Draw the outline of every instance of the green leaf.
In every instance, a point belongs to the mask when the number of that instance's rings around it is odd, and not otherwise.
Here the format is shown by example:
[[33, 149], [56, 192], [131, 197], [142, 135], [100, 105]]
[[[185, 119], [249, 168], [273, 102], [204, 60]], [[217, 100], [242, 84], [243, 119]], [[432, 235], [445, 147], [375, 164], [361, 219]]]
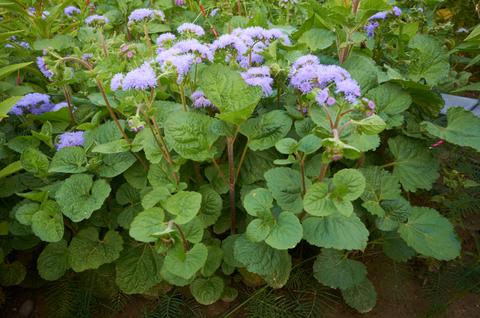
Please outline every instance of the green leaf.
[[202, 221], [204, 229], [205, 228], [212, 225], [217, 221], [221, 214], [223, 203], [221, 196], [209, 185], [202, 185], [198, 190], [202, 197], [202, 200], [200, 210], [198, 214], [198, 218]]
[[[328, 183], [324, 182], [320, 182], [312, 185], [307, 191], [304, 198], [304, 207], [305, 211], [312, 215], [317, 216], [325, 216], [334, 214], [338, 212], [337, 208], [334, 204], [332, 199], [329, 198], [329, 188]], [[353, 206], [349, 207], [349, 214], [353, 213]]]
[[167, 143], [179, 154], [184, 158], [196, 161], [205, 161], [214, 157], [218, 150], [215, 144], [219, 136], [213, 132], [213, 126], [216, 120], [200, 113], [191, 112], [172, 113], [167, 119], [165, 123], [165, 134]]
[[180, 224], [184, 224], [188, 222], [194, 218], [198, 213], [200, 209], [202, 200], [201, 194], [197, 192], [187, 191], [180, 191], [167, 199], [163, 205], [164, 209], [168, 212], [176, 216], [175, 223]]
[[59, 51], [68, 48], [74, 47], [76, 46], [76, 42], [74, 38], [72, 36], [60, 34], [50, 39], [42, 39], [36, 40], [33, 44], [34, 49], [37, 50], [42, 50], [50, 48], [52, 48]]
[[366, 313], [370, 311], [375, 307], [377, 295], [374, 287], [370, 280], [366, 279], [364, 281], [350, 288], [341, 290], [343, 298], [348, 305], [361, 313]]
[[366, 182], [364, 177], [359, 170], [355, 169], [342, 169], [335, 174], [332, 180], [333, 189], [332, 193], [336, 196], [340, 196], [344, 199], [351, 201], [355, 200], [363, 194], [365, 187]]
[[19, 100], [23, 98], [23, 96], [12, 96], [0, 102], [0, 119], [8, 117], [8, 113], [11, 109]]
[[298, 146], [298, 142], [294, 139], [290, 138], [286, 138], [279, 140], [275, 145], [275, 147], [280, 153], [285, 154], [292, 154], [296, 151]]
[[31, 173], [39, 177], [44, 177], [48, 174], [49, 162], [47, 156], [40, 151], [36, 149], [32, 148], [28, 148], [23, 151], [20, 159], [22, 166], [26, 171]]
[[365, 265], [358, 261], [349, 259], [339, 251], [331, 249], [322, 249], [322, 251], [316, 259], [313, 266], [313, 273], [315, 278], [322, 284], [329, 287], [344, 289], [352, 287], [362, 282], [366, 278], [367, 272]]
[[50, 164], [49, 172], [68, 173], [81, 173], [87, 171], [87, 169], [85, 166], [87, 162], [85, 151], [82, 147], [65, 147], [56, 152]]
[[207, 278], [198, 278], [192, 283], [191, 288], [192, 294], [197, 302], [203, 305], [210, 305], [214, 303], [220, 299], [223, 293], [224, 287], [224, 283], [222, 279], [217, 276]]
[[217, 117], [227, 122], [238, 125], [247, 120], [252, 114], [262, 95], [261, 89], [257, 87], [248, 86], [237, 71], [232, 70], [230, 67], [218, 64], [214, 64], [204, 68], [199, 75], [199, 86], [206, 96], [220, 111]]
[[37, 268], [40, 276], [44, 279], [49, 281], [53, 281], [57, 280], [62, 277], [69, 268], [68, 257], [68, 252], [67, 243], [64, 239], [60, 241], [55, 243], [51, 243], [46, 246], [43, 250], [39, 256], [37, 260]]
[[336, 214], [324, 217], [308, 217], [303, 222], [303, 227], [304, 237], [310, 244], [321, 247], [338, 249], [355, 250], [364, 250], [367, 244], [369, 233], [365, 226], [357, 216], [353, 214], [349, 217]]
[[111, 190], [109, 184], [103, 179], [93, 182], [91, 175], [81, 174], [76, 174], [65, 180], [55, 194], [56, 199], [61, 208], [62, 212], [74, 222], [79, 222], [89, 218], [94, 211], [100, 209]]
[[342, 66], [351, 74], [352, 78], [356, 80], [359, 84], [362, 91], [367, 91], [372, 88], [377, 86], [378, 82], [378, 77], [381, 72], [375, 61], [368, 56], [354, 53], [349, 56], [349, 57]]
[[0, 170], [0, 179], [6, 177], [19, 171], [23, 169], [21, 162], [22, 161], [16, 161], [12, 163]]
[[302, 152], [305, 154], [312, 154], [322, 147], [322, 139], [314, 135], [310, 134], [305, 136], [298, 142], [298, 148], [297, 146], [298, 151]]
[[265, 242], [272, 247], [276, 249], [282, 250], [294, 248], [301, 240], [303, 236], [303, 229], [301, 224], [297, 216], [290, 212], [282, 212], [277, 217], [269, 235], [266, 237]]
[[149, 192], [145, 194], [141, 200], [141, 203], [144, 209], [148, 209], [154, 207], [158, 203], [167, 199], [170, 195], [170, 191], [165, 187], [158, 187], [154, 188]]
[[0, 79], [2, 79], [14, 72], [15, 72], [33, 63], [34, 62], [25, 62], [27, 63], [23, 63], [13, 64], [0, 68]]
[[248, 238], [253, 242], [260, 242], [265, 240], [270, 233], [272, 229], [274, 221], [272, 216], [272, 218], [270, 219], [255, 219], [251, 221], [248, 225], [245, 233]]
[[196, 217], [192, 219], [192, 220], [185, 224], [181, 226], [182, 229], [186, 239], [190, 242], [195, 244], [200, 242], [202, 241], [204, 232], [203, 225], [202, 221], [197, 217]]
[[432, 36], [422, 34], [418, 34], [412, 38], [408, 46], [416, 51], [412, 56], [414, 58], [409, 66], [409, 77], [415, 81], [425, 80], [429, 86], [436, 86], [442, 80], [448, 76], [450, 68], [447, 51], [443, 47], [442, 43]]
[[[375, 102], [376, 106], [376, 113], [385, 120], [388, 129], [390, 129], [397, 126], [396, 116], [401, 116], [401, 114], [409, 108], [412, 103], [412, 99], [409, 93], [397, 85], [388, 83], [379, 86], [369, 91], [367, 97]], [[403, 115], [402, 120], [403, 122]]]
[[114, 154], [129, 151], [130, 147], [130, 146], [129, 142], [124, 139], [120, 139], [97, 145], [92, 149], [92, 152], [100, 153], [105, 154]]
[[363, 206], [372, 214], [382, 217], [385, 213], [379, 203], [384, 200], [393, 200], [400, 197], [400, 185], [397, 178], [387, 171], [377, 166], [369, 166], [364, 168], [360, 169], [361, 173], [364, 175], [366, 182], [365, 192], [360, 196], [364, 202]]
[[380, 116], [374, 114], [370, 116], [359, 121], [355, 121], [355, 120], [352, 121], [354, 125], [355, 125], [358, 132], [369, 135], [375, 135], [381, 133], [386, 127], [386, 125], [384, 121]]
[[139, 294], [144, 293], [157, 284], [161, 282], [162, 278], [160, 274], [163, 261], [162, 257], [157, 253], [151, 245], [147, 244], [140, 244], [142, 245], [131, 246], [124, 250], [120, 257], [116, 262], [116, 275], [115, 282], [124, 293], [129, 294]]
[[150, 163], [159, 163], [163, 158], [163, 153], [151, 129], [147, 128], [142, 130], [136, 134], [135, 138], [132, 144], [132, 151], [136, 152], [142, 149], [144, 150], [145, 156]]
[[420, 143], [408, 138], [401, 136], [399, 136], [388, 140], [389, 149], [394, 157], [395, 157], [393, 173], [399, 180], [405, 190], [408, 191], [414, 192], [418, 189], [423, 189], [427, 190], [431, 189], [432, 185], [437, 179], [439, 175], [438, 170], [438, 162], [427, 149]]
[[257, 217], [261, 217], [267, 215], [271, 215], [270, 211], [273, 206], [273, 198], [271, 193], [266, 189], [262, 188], [258, 188], [251, 191], [245, 196], [244, 201], [244, 208], [246, 209], [247, 213], [253, 216]]
[[466, 110], [461, 107], [453, 107], [448, 109], [447, 114], [447, 120], [448, 122], [447, 127], [442, 127], [429, 122], [423, 122], [422, 127], [430, 134], [453, 144], [470, 147], [480, 152], [480, 118], [475, 116], [472, 112]]
[[105, 264], [110, 263], [118, 259], [123, 248], [123, 240], [120, 234], [113, 230], [109, 230], [102, 239], [100, 239], [98, 229], [93, 227], [89, 227], [79, 231], [72, 240], [69, 247], [69, 260], [71, 267], [74, 271], [79, 272], [91, 269], [96, 269]]
[[107, 154], [101, 155], [102, 161], [102, 165], [98, 168], [98, 172], [99, 176], [107, 178], [112, 178], [117, 176], [123, 173], [129, 168], [136, 162], [136, 158], [132, 153], [128, 152], [122, 152], [124, 153], [112, 154]]
[[397, 229], [400, 223], [405, 222], [408, 218], [410, 216], [412, 207], [409, 202], [402, 197], [399, 197], [394, 200], [386, 200], [381, 202], [380, 207], [384, 213], [382, 217], [377, 218], [375, 221], [377, 228], [383, 231], [392, 231]]
[[28, 202], [28, 203], [23, 204], [18, 207], [15, 212], [15, 217], [17, 221], [21, 224], [25, 225], [30, 226], [32, 222], [32, 218], [35, 213], [40, 209], [40, 204], [32, 202]]
[[24, 280], [27, 273], [27, 271], [25, 267], [22, 263], [18, 261], [13, 262], [8, 264], [0, 264], [0, 285], [6, 287], [18, 285]]
[[313, 28], [305, 32], [304, 32], [298, 40], [298, 43], [305, 43], [312, 51], [323, 50], [331, 46], [334, 42], [336, 38], [335, 33], [329, 30], [321, 28]]
[[221, 248], [217, 246], [213, 245], [211, 246], [207, 246], [208, 250], [208, 255], [207, 260], [201, 271], [202, 276], [207, 277], [212, 276], [220, 266], [222, 262], [224, 253], [223, 252], [222, 248]]
[[280, 207], [285, 210], [295, 213], [299, 213], [303, 210], [301, 178], [300, 174], [298, 171], [288, 168], [281, 167], [268, 170], [264, 176], [267, 183], [267, 186]]
[[388, 257], [397, 262], [406, 262], [416, 254], [415, 250], [408, 246], [405, 241], [401, 239], [398, 233], [392, 232], [386, 232], [385, 235], [383, 245], [383, 251]]
[[171, 248], [166, 255], [164, 265], [169, 272], [177, 276], [181, 277], [185, 279], [190, 279], [198, 271], [203, 267], [206, 262], [208, 254], [208, 250], [206, 246], [202, 243], [198, 243], [193, 246], [190, 250], [186, 252], [181, 248]]
[[129, 233], [131, 237], [138, 241], [145, 242], [154, 242], [159, 238], [155, 234], [161, 233], [166, 230], [168, 226], [166, 222], [164, 222], [164, 211], [160, 208], [150, 208], [139, 213], [133, 220], [130, 226]]
[[240, 127], [240, 132], [248, 138], [248, 144], [249, 148], [255, 151], [260, 150], [265, 150], [274, 146], [281, 139], [287, 135], [290, 130], [292, 124], [292, 120], [285, 111], [277, 110], [273, 110], [262, 115], [248, 120]]
[[64, 232], [64, 227], [63, 216], [57, 203], [54, 201], [49, 200], [42, 204], [40, 210], [33, 215], [31, 220], [32, 224], [32, 232], [42, 240], [48, 242], [57, 242], [61, 240], [63, 236]]
[[421, 254], [441, 260], [450, 260], [454, 259], [460, 255], [461, 244], [453, 228], [452, 224], [435, 210], [430, 208], [414, 207], [407, 223], [401, 224], [398, 231], [402, 239], [411, 247]]
[[282, 288], [288, 280], [291, 268], [291, 259], [287, 250], [277, 250], [262, 242], [258, 243], [251, 242], [246, 236], [241, 235], [236, 238], [234, 245], [234, 254], [235, 260], [239, 262], [250, 272], [255, 273], [263, 277], [272, 288]]

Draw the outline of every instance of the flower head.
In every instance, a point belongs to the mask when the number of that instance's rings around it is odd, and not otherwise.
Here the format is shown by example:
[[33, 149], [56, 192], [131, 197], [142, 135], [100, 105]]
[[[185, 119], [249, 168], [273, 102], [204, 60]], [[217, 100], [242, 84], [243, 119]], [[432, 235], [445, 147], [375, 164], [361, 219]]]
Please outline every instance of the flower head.
[[186, 3], [186, 1], [184, 0], [175, 0], [175, 5], [178, 6], [184, 6]]
[[110, 87], [112, 91], [116, 91], [120, 88], [121, 88], [124, 77], [125, 77], [124, 74], [120, 73], [118, 73], [114, 75], [111, 81]]
[[212, 10], [209, 15], [211, 17], [215, 17], [219, 11], [219, 8], [216, 8]]
[[65, 102], [61, 102], [54, 105], [53, 106], [50, 111], [53, 112], [57, 111], [63, 108], [68, 107], [68, 103], [64, 101]]
[[207, 99], [202, 91], [198, 91], [198, 90], [191, 94], [191, 99], [195, 108], [205, 108], [212, 107], [213, 105], [210, 100]]
[[202, 44], [196, 39], [188, 39], [190, 40], [185, 40], [177, 42], [172, 48], [172, 49], [177, 51], [181, 53], [191, 53], [197, 56], [196, 63], [200, 63], [204, 60], [213, 61], [213, 55], [210, 49], [206, 45]]
[[161, 51], [172, 46], [173, 42], [174, 40], [175, 42], [176, 36], [173, 34], [168, 32], [162, 34], [157, 38], [156, 43], [158, 46], [159, 47], [158, 50]]
[[177, 73], [177, 83], [181, 83], [188, 72], [189, 72], [190, 68], [195, 62], [197, 58], [194, 54], [188, 53], [183, 54], [177, 49], [170, 49], [161, 52], [157, 55], [156, 60], [160, 65], [162, 71], [167, 72], [171, 71]]
[[80, 14], [81, 12], [82, 11], [78, 8], [74, 6], [67, 6], [64, 10], [64, 14], [70, 17], [73, 15]]
[[379, 12], [373, 15], [369, 18], [370, 21], [377, 20], [385, 20], [387, 18], [388, 12], [389, 11], [383, 11]]
[[48, 70], [47, 66], [43, 57], [37, 57], [36, 59], [36, 63], [38, 67], [41, 72], [47, 79], [52, 80], [54, 74], [52, 71]]
[[270, 76], [270, 70], [266, 65], [261, 67], [254, 67], [250, 68], [245, 72], [241, 73], [242, 77], [247, 84], [251, 86], [258, 86], [262, 89], [264, 96], [270, 96], [272, 93], [272, 88], [273, 80]]
[[396, 6], [395, 5], [392, 9], [393, 14], [398, 17], [402, 14], [402, 10], [398, 7]]
[[368, 22], [364, 27], [365, 31], [367, 32], [367, 36], [371, 38], [374, 37], [375, 33], [375, 30], [379, 27], [379, 23], [377, 22]]
[[204, 35], [205, 33], [204, 29], [200, 26], [192, 23], [184, 23], [177, 28], [177, 32], [181, 34], [191, 34], [195, 36], [200, 37]]
[[12, 108], [9, 113], [17, 115], [21, 115], [27, 113], [37, 114], [41, 114], [47, 112], [51, 110], [53, 106], [50, 100], [50, 96], [46, 94], [36, 93], [29, 93], [17, 102]]
[[122, 89], [124, 91], [133, 89], [138, 90], [144, 90], [156, 87], [157, 83], [156, 75], [153, 69], [149, 63], [147, 61], [139, 67], [131, 71], [126, 74], [122, 81]]
[[73, 132], [66, 132], [60, 135], [59, 136], [56, 146], [57, 151], [66, 147], [78, 146], [82, 146], [83, 145], [85, 141], [84, 136], [84, 132], [82, 131], [77, 131]]
[[140, 8], [142, 9], [137, 9], [131, 12], [131, 13], [128, 18], [128, 23], [130, 24], [144, 20], [151, 19], [158, 16], [163, 21], [165, 18], [163, 11], [159, 10], [153, 10], [145, 8]]
[[88, 25], [94, 24], [96, 23], [101, 24], [105, 24], [109, 23], [109, 19], [106, 17], [102, 15], [91, 15], [85, 19], [85, 23]]

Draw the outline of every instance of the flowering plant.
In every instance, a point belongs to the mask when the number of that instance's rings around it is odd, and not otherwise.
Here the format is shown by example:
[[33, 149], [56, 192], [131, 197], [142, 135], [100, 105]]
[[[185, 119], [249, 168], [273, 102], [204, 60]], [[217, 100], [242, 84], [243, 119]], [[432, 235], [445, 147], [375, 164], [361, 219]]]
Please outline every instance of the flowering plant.
[[[344, 4], [328, 0], [324, 7], [313, 1], [302, 5], [306, 19], [294, 28], [276, 27], [240, 16], [225, 24], [226, 8], [204, 7], [193, 1], [162, 1], [145, 9], [136, 2], [98, 1], [98, 7], [47, 4], [30, 11], [19, 5], [9, 11], [0, 25], [18, 18], [22, 24], [32, 20], [39, 29], [26, 40], [30, 45], [3, 48], [10, 65], [0, 69], [5, 88], [2, 92], [0, 134], [0, 197], [3, 201], [0, 223], [0, 286], [20, 285], [27, 273], [17, 251], [37, 250], [36, 267], [42, 280], [58, 280], [68, 272], [109, 271], [115, 278], [115, 288], [126, 294], [146, 294], [163, 284], [170, 286], [190, 286], [191, 295], [204, 306], [236, 294], [231, 276], [237, 271], [244, 276], [252, 275], [272, 288], [281, 288], [287, 283], [294, 263], [310, 260], [302, 255], [304, 247], [314, 251], [313, 276], [323, 285], [339, 290], [347, 304], [363, 313], [374, 308], [377, 294], [358, 255], [378, 244], [393, 261], [404, 262], [418, 255], [439, 260], [452, 260], [460, 256], [461, 244], [451, 222], [432, 206], [419, 204], [410, 196], [431, 190], [439, 177], [439, 160], [435, 149], [427, 148], [439, 138], [451, 144], [480, 150], [479, 118], [460, 108], [449, 108], [446, 127], [435, 122], [444, 103], [434, 89], [443, 83], [450, 67], [447, 50], [431, 35], [414, 32], [401, 9], [379, 0]], [[282, 10], [295, 11], [298, 1], [279, 1]], [[179, 19], [177, 12], [201, 11], [194, 24], [187, 13]], [[382, 39], [385, 31], [392, 29], [395, 38]]]

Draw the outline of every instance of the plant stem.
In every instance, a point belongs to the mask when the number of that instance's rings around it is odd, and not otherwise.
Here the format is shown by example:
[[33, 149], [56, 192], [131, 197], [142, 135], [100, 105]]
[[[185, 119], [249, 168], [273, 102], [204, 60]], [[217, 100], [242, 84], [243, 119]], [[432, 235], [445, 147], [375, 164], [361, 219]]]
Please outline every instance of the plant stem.
[[384, 168], [391, 167], [396, 165], [396, 162], [390, 162], [392, 163], [385, 164], [380, 167], [380, 168]]
[[145, 40], [147, 43], [147, 45], [150, 52], [152, 47], [150, 38], [148, 34], [148, 28], [146, 23], [143, 24], [144, 30], [144, 34]]
[[157, 122], [154, 116], [150, 116], [150, 120], [153, 125], [151, 128], [155, 138], [160, 148], [165, 159], [170, 166], [172, 170], [172, 174], [174, 177], [178, 186], [180, 179], [176, 171], [175, 172], [174, 164], [169, 151]]
[[301, 179], [302, 193], [302, 197], [305, 195], [306, 191], [305, 173], [305, 162], [303, 157], [299, 162], [300, 169], [301, 175]]
[[71, 100], [71, 95], [66, 85], [64, 85], [63, 88], [64, 94], [68, 107], [69, 114], [72, 125], [73, 124], [75, 123], [75, 118], [73, 112], [73, 108]]
[[355, 17], [357, 14], [360, 2], [360, 0], [352, 0], [352, 13]]
[[236, 233], [236, 217], [235, 194], [235, 176], [234, 153], [234, 147], [235, 137], [229, 136], [227, 139], [227, 150], [229, 169], [229, 200], [230, 206], [231, 228], [231, 233], [232, 235]]
[[185, 111], [187, 111], [186, 104], [186, 100], [185, 95], [184, 86], [182, 83], [180, 86], [179, 84], [179, 89], [181, 97], [182, 104], [184, 112]]
[[108, 56], [108, 51], [104, 35], [103, 34], [103, 30], [101, 27], [99, 30], [99, 35], [102, 49], [105, 56]]
[[190, 248], [189, 249], [189, 244], [181, 228], [178, 224], [174, 223], [175, 226], [179, 234], [183, 244], [184, 251], [187, 252]]
[[247, 142], [242, 153], [239, 164], [238, 165], [236, 173], [236, 178], [238, 178], [239, 174], [245, 158], [246, 154], [248, 150], [248, 147], [249, 143], [247, 140]]
[[320, 174], [317, 181], [322, 182], [325, 177], [328, 170], [329, 165], [328, 163], [326, 164], [322, 163]]

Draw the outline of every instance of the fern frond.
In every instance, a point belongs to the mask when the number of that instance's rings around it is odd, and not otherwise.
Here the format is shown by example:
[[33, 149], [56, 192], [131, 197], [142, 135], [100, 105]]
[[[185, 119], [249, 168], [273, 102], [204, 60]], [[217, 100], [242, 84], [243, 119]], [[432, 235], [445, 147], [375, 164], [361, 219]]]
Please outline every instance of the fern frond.
[[293, 300], [286, 296], [274, 291], [270, 290], [265, 290], [264, 292], [260, 293], [255, 297], [251, 299], [246, 308], [247, 317], [252, 318], [277, 318], [292, 317], [295, 310], [296, 304]]

